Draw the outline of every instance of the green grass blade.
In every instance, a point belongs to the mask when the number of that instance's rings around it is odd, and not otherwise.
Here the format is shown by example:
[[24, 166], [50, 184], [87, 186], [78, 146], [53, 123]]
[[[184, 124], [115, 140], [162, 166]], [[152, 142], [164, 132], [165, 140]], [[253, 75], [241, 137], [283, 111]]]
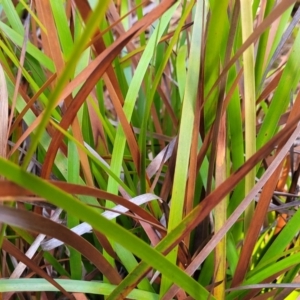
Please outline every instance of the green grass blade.
[[260, 148], [273, 136], [277, 129], [277, 125], [280, 117], [286, 110], [288, 106], [290, 99], [291, 91], [294, 91], [299, 81], [300, 77], [299, 64], [300, 66], [300, 57], [298, 54], [300, 50], [300, 33], [299, 31], [293, 45], [293, 49], [290, 55], [287, 63], [278, 86], [275, 92], [268, 111], [265, 117], [257, 137], [257, 148]]
[[57, 31], [61, 45], [61, 47], [65, 57], [66, 58], [70, 57], [74, 44], [73, 46], [73, 41], [70, 30], [67, 18], [65, 12], [65, 5], [62, 1], [51, 0], [50, 2], [57, 29]]
[[[68, 145], [68, 176], [67, 180], [71, 183], [78, 183], [80, 175], [80, 162], [76, 144], [69, 140]], [[82, 278], [82, 274], [81, 257], [80, 253], [71, 247], [69, 248], [70, 254], [70, 266], [71, 278], [76, 280], [80, 280]], [[79, 224], [79, 219], [72, 215], [68, 214], [67, 219], [67, 225], [69, 229]]]
[[270, 247], [269, 247], [264, 255], [260, 261], [258, 265], [259, 265], [270, 259], [278, 253], [282, 253], [284, 250], [298, 233], [300, 229], [300, 210], [298, 210], [293, 216], [282, 230]]
[[[10, 292], [33, 291], [37, 292], [39, 291], [43, 292], [48, 291], [57, 291], [59, 290], [44, 279], [23, 279], [15, 279], [11, 280], [3, 279], [0, 280], [0, 292]], [[55, 279], [56, 282], [63, 287], [66, 291], [70, 292], [79, 293], [86, 293], [98, 295], [109, 295], [111, 291], [116, 287], [110, 284], [100, 282], [90, 281], [71, 280], [59, 279]], [[127, 297], [127, 299], [146, 300], [158, 300], [159, 298], [157, 294], [139, 290], [135, 289]]]
[[[155, 47], [159, 39], [160, 39], [172, 16], [172, 12], [174, 11], [174, 7], [165, 13], [162, 19], [160, 26], [155, 29], [143, 53], [130, 84], [124, 103], [123, 110], [128, 121], [131, 119], [134, 109], [140, 88], [142, 84], [143, 79], [154, 54]], [[112, 172], [118, 176], [120, 174], [123, 160], [124, 160], [124, 153], [126, 142], [126, 137], [124, 132], [121, 126], [118, 126], [116, 134], [112, 156], [111, 164], [111, 168]], [[119, 185], [110, 175], [108, 182], [107, 191], [111, 193], [117, 194]], [[117, 254], [123, 257], [124, 263], [127, 261], [132, 261], [132, 254], [127, 251], [125, 254], [124, 250], [122, 254], [117, 252]], [[113, 205], [113, 203], [107, 202], [107, 207], [111, 208]], [[132, 271], [131, 267], [128, 271]], [[126, 260], [126, 256], [128, 257]]]
[[[210, 295], [202, 286], [176, 266], [167, 260], [163, 255], [140, 239], [123, 228], [100, 215], [91, 208], [82, 203], [72, 196], [66, 193], [47, 182], [33, 175], [26, 172], [22, 169], [14, 164], [0, 157], [0, 174], [8, 179], [46, 199], [51, 203], [62, 208], [72, 215], [82, 220], [87, 222], [94, 228], [119, 244], [140, 258], [155, 269], [159, 270], [163, 274], [171, 281], [179, 286], [196, 299], [205, 299]], [[199, 293], [204, 296], [199, 297]]]
[[[300, 253], [295, 253], [277, 262], [271, 264], [262, 269], [260, 272], [258, 272], [248, 279], [243, 282], [243, 285], [248, 285], [262, 282], [266, 279], [273, 275], [283, 271], [289, 268], [298, 264], [299, 264], [300, 254]], [[226, 299], [230, 300], [237, 299], [237, 297], [241, 297], [244, 298], [247, 293], [247, 291], [235, 291], [226, 296]]]
[[[203, 18], [204, 14], [202, 2], [197, 2], [196, 7], [196, 12], [192, 36], [190, 53], [185, 91], [184, 95], [181, 119], [178, 141], [178, 146], [174, 179], [170, 211], [168, 227], [168, 233], [182, 221], [183, 213], [187, 176], [189, 164], [191, 141], [192, 143], [192, 133], [194, 121], [195, 109], [195, 104], [198, 88], [198, 84], [200, 65], [200, 50], [202, 47], [202, 37], [199, 33], [203, 32]], [[168, 256], [168, 259], [174, 264], [176, 264], [177, 258], [178, 247], [175, 247]], [[163, 278], [161, 289], [161, 295], [167, 291], [171, 284], [171, 282]]]
[[24, 35], [24, 28], [19, 16], [18, 15], [13, 3], [11, 0], [2, 0], [1, 3], [3, 7], [5, 14], [11, 26], [14, 31], [21, 35]]
[[[152, 59], [154, 52], [155, 46], [162, 35], [170, 20], [172, 16], [173, 8], [168, 11], [162, 21], [159, 27], [155, 29], [144, 51], [137, 67], [135, 71], [126, 96], [123, 108], [126, 117], [128, 121], [130, 121], [136, 102], [137, 97], [144, 77], [148, 67]], [[112, 160], [111, 165], [112, 171], [116, 174], [120, 174], [123, 158], [124, 148], [125, 150], [126, 137], [123, 130], [121, 126], [118, 126], [112, 156]], [[117, 193], [118, 189], [118, 182], [117, 184], [113, 178], [109, 178], [108, 187], [108, 191], [113, 193]]]
[[[243, 53], [244, 67], [244, 74], [245, 111], [245, 156], [246, 160], [250, 158], [256, 151], [256, 102], [255, 89], [254, 58], [254, 46], [252, 43], [247, 50]], [[253, 31], [253, 27], [252, 4], [250, 1], [241, 1], [241, 15], [242, 31], [243, 41], [246, 41]], [[245, 178], [245, 194], [249, 193], [253, 187], [255, 183], [256, 170], [254, 168]], [[245, 231], [244, 233], [246, 234], [250, 225], [251, 221], [254, 211], [254, 203], [251, 203], [245, 212], [245, 218], [244, 223]]]
[[[54, 73], [55, 69], [53, 61], [46, 55], [40, 50], [33, 45], [33, 44], [28, 41], [26, 47], [27, 53], [39, 61], [39, 63], [45, 67], [50, 71]], [[19, 47], [22, 48], [22, 46], [24, 42], [24, 37], [17, 32], [12, 29], [4, 23], [0, 21], [0, 28], [1, 30], [6, 36], [8, 38], [15, 44]]]
[[86, 25], [85, 31], [81, 38], [77, 42], [74, 47], [71, 55], [69, 58], [66, 68], [64, 69], [58, 82], [50, 98], [49, 99], [49, 103], [44, 111], [43, 116], [37, 129], [36, 134], [33, 138], [30, 146], [25, 157], [22, 165], [25, 170], [30, 162], [32, 156], [36, 148], [48, 122], [55, 105], [56, 101], [60, 95], [62, 90], [72, 74], [76, 66], [76, 64], [80, 56], [88, 42], [90, 38], [94, 33], [98, 25], [99, 20], [102, 20], [105, 14], [106, 9], [109, 3], [109, 0], [104, 0], [99, 2], [93, 13], [91, 15]]

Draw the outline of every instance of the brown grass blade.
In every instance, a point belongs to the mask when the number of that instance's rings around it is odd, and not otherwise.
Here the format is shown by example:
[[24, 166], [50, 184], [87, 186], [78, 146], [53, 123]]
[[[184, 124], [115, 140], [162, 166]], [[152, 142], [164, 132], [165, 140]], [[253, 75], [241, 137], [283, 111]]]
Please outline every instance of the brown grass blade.
[[[60, 47], [60, 44], [52, 12], [51, 6], [49, 0], [45, 0], [43, 1], [39, 1], [35, 2], [38, 17], [45, 27], [47, 32], [41, 30], [42, 44], [43, 49], [46, 54], [52, 59], [55, 65], [58, 76], [60, 75], [65, 65]], [[48, 78], [52, 75], [48, 74]], [[55, 81], [53, 85], [54, 88]]]
[[25, 59], [26, 49], [28, 39], [29, 31], [29, 22], [30, 18], [26, 18], [28, 19], [25, 22], [25, 33], [24, 40], [21, 51], [20, 60], [20, 66], [19, 64], [17, 75], [15, 87], [13, 98], [12, 100], [11, 111], [9, 118], [8, 132], [10, 132], [10, 130], [12, 123], [14, 113], [16, 104], [17, 97], [20, 86], [22, 73], [22, 69], [24, 64]]
[[[113, 68], [112, 65], [109, 65], [103, 77], [104, 80], [114, 106], [115, 110], [122, 125], [126, 136], [128, 140], [128, 145], [132, 154], [133, 160], [136, 166], [137, 171], [139, 174], [139, 161], [140, 155], [137, 143], [131, 126], [128, 122], [123, 112], [122, 106], [124, 102], [124, 99]], [[120, 36], [126, 34], [124, 29], [121, 23], [119, 23], [120, 19], [114, 5], [112, 3], [109, 7], [108, 17], [112, 17], [117, 19], [116, 28], [121, 32]], [[79, 9], [85, 21], [87, 20], [87, 17], [90, 11], [90, 7], [86, 1], [81, 1], [80, 4], [78, 0]], [[102, 36], [95, 41], [94, 46], [95, 51], [98, 55], [103, 52], [106, 48], [106, 47]], [[134, 45], [129, 40], [126, 46], [129, 50], [134, 51]], [[97, 33], [94, 35], [98, 35]]]
[[[279, 133], [278, 133], [260, 149], [239, 169], [235, 172], [224, 182], [202, 201], [182, 222], [185, 228], [182, 232], [181, 237], [178, 237], [174, 243], [164, 252], [166, 253], [187, 234], [209, 214], [212, 210], [242, 179], [247, 173], [272, 151], [276, 145], [281, 143], [291, 136], [291, 133], [294, 132], [292, 137], [282, 150], [280, 155], [284, 157], [289, 149], [294, 140], [299, 133], [300, 129], [299, 124], [296, 130], [294, 128], [298, 121], [294, 119]], [[242, 202], [235, 211], [228, 219], [223, 228], [218, 231], [211, 240], [195, 258], [185, 271], [189, 274], [193, 274], [198, 267], [215, 247], [235, 222], [248, 206], [248, 205], [266, 182], [269, 177], [271, 177], [273, 171], [277, 168], [276, 161], [274, 161], [272, 168], [270, 167], [253, 189]], [[173, 285], [170, 290], [165, 294], [164, 299], [165, 300], [169, 299], [175, 295], [179, 288]]]
[[126, 117], [121, 104], [120, 99], [118, 99], [117, 95], [112, 85], [110, 80], [106, 81], [108, 89], [112, 92], [110, 94], [113, 105], [123, 129], [125, 134], [127, 138], [127, 143], [132, 155], [133, 162], [135, 163], [136, 169], [139, 175], [140, 171], [140, 153], [134, 133], [132, 126], [131, 126]]
[[[63, 119], [60, 124], [63, 129], [67, 129], [74, 119], [78, 110], [94, 87], [96, 83], [103, 75], [111, 64], [113, 60], [134, 36], [151, 24], [155, 20], [161, 16], [174, 2], [173, 0], [165, 0], [152, 11], [144, 18], [133, 26], [126, 34], [119, 38], [110, 46], [103, 51], [90, 65], [87, 69], [93, 70], [90, 76], [85, 78], [86, 82], [75, 97], [72, 106], [68, 108]], [[46, 155], [42, 172], [42, 177], [48, 178], [50, 174], [51, 168], [58, 148], [63, 137], [61, 133], [58, 133], [53, 139]]]
[[[56, 67], [58, 78], [65, 67], [65, 64], [60, 47], [60, 43], [56, 27], [52, 13], [50, 2], [49, 0], [42, 2], [37, 2], [36, 4], [37, 12], [41, 22], [43, 23], [47, 31], [48, 32], [41, 31], [43, 46], [45, 52], [53, 61]], [[83, 172], [86, 181], [89, 186], [93, 186], [93, 179], [90, 167], [87, 156], [82, 150], [83, 149], [78, 148], [78, 151]], [[72, 123], [72, 129], [74, 137], [80, 142], [83, 143], [83, 139], [78, 119], [75, 117]], [[70, 94], [65, 100], [63, 104], [65, 108], [72, 104], [73, 99]]]
[[[25, 255], [15, 246], [9, 241], [5, 238], [3, 241], [3, 250], [5, 251], [17, 259], [22, 262], [30, 269], [35, 272], [35, 273], [48, 281], [54, 286], [61, 291], [64, 295], [70, 299], [74, 299], [75, 298], [62, 287], [50, 276], [30, 259]], [[4, 299], [8, 299], [8, 296], [12, 297], [12, 293], [7, 293], [4, 298]]]
[[[208, 195], [211, 191], [211, 187], [213, 179], [213, 174], [215, 169], [216, 151], [217, 153], [218, 136], [220, 128], [221, 119], [224, 111], [223, 109], [224, 103], [224, 99], [227, 77], [225, 73], [223, 77], [220, 81], [219, 86], [219, 91], [217, 104], [216, 113], [214, 124], [212, 130], [212, 141], [210, 159], [208, 174], [207, 193]], [[240, 8], [239, 1], [237, 1], [234, 6], [233, 17], [231, 21], [229, 36], [227, 43], [226, 53], [225, 56], [224, 65], [227, 65], [230, 59], [231, 54], [234, 41], [235, 33], [237, 26]]]
[[[246, 236], [245, 240], [244, 245], [241, 252], [235, 274], [232, 281], [232, 286], [234, 287], [240, 284], [243, 280], [246, 274], [248, 266], [249, 266], [252, 253], [259, 235], [260, 230], [262, 226], [269, 207], [270, 202], [279, 179], [283, 165], [285, 157], [284, 156], [276, 169], [270, 178], [264, 186], [261, 193], [260, 198], [254, 213], [253, 218], [250, 225], [248, 234]], [[287, 123], [286, 127], [293, 121], [300, 121], [300, 112], [298, 108], [300, 104], [300, 93], [298, 93], [295, 103], [291, 111]], [[284, 139], [280, 144], [276, 152], [279, 153], [286, 144]], [[274, 159], [275, 160], [279, 159], [277, 155]], [[293, 144], [294, 140], [290, 144], [290, 148]]]
[[[99, 199], [106, 199], [123, 206], [127, 208], [134, 213], [144, 220], [157, 225], [157, 229], [162, 227], [161, 226], [160, 222], [144, 209], [137, 205], [120, 196], [115, 195], [99, 189], [86, 186], [73, 184], [65, 182], [57, 181], [49, 181], [54, 185], [68, 193], [73, 194], [79, 195], [83, 195], [95, 197]], [[14, 197], [31, 196], [35, 196], [30, 192], [26, 190], [11, 182], [7, 181], [0, 181], [0, 197]]]
[[48, 219], [27, 211], [23, 211], [2, 206], [0, 213], [1, 222], [31, 231], [48, 235], [56, 238], [71, 246], [92, 262], [109, 281], [114, 284], [120, 284], [121, 278], [117, 271], [112, 267], [98, 250], [84, 239], [65, 227]]
[[[11, 134], [15, 129], [22, 121], [24, 116], [29, 109], [32, 109], [34, 113], [34, 110], [35, 112], [33, 105], [34, 103], [38, 98], [49, 86], [56, 78], [57, 76], [55, 72], [48, 80], [47, 80], [39, 90], [39, 91], [35, 93], [33, 97], [29, 100], [23, 110], [19, 113], [11, 127], [9, 135], [10, 134], [11, 136]], [[20, 91], [22, 96], [23, 97], [25, 101], [29, 99], [25, 94]], [[11, 150], [11, 154], [15, 151]]]

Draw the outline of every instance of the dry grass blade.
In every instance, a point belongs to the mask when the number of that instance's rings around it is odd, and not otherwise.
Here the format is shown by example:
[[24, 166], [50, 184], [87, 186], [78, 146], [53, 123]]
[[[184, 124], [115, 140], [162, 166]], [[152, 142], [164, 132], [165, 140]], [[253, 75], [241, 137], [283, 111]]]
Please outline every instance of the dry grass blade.
[[[30, 259], [25, 255], [15, 246], [9, 241], [5, 239], [3, 242], [3, 249], [8, 253], [17, 259], [25, 264], [26, 266], [37, 274], [49, 281], [49, 282], [60, 290], [64, 295], [70, 299], [74, 299], [74, 297], [70, 294], [63, 288], [50, 276], [38, 266]], [[12, 295], [12, 293], [11, 293], [4, 295], [4, 299], [9, 299]]]
[[[40, 246], [42, 241], [46, 238], [46, 235], [42, 234], [39, 234], [26, 252], [25, 254], [30, 260], [33, 257]], [[21, 276], [24, 271], [26, 267], [27, 266], [23, 263], [19, 263], [14, 270], [10, 276], [10, 278], [17, 278], [21, 277]], [[57, 208], [51, 217], [51, 219], [52, 221], [57, 222], [60, 214], [61, 214], [62, 210]]]
[[118, 273], [106, 260], [103, 256], [97, 249], [84, 239], [63, 226], [50, 220], [29, 212], [25, 211], [18, 210], [6, 207], [3, 207], [0, 212], [1, 221], [11, 225], [26, 229], [34, 232], [43, 233], [50, 236], [55, 237], [64, 242], [68, 244], [81, 253], [87, 258], [109, 279], [111, 283], [115, 284], [119, 283], [121, 279]]
[[[275, 160], [279, 160], [278, 167], [274, 170], [272, 175], [267, 182], [263, 188], [260, 197], [260, 199], [256, 208], [249, 230], [244, 243], [235, 275], [232, 282], [232, 287], [236, 286], [242, 282], [247, 271], [247, 269], [250, 263], [250, 258], [252, 254], [254, 248], [262, 226], [272, 197], [277, 185], [283, 166], [285, 156], [279, 158], [276, 154]], [[298, 93], [296, 100], [288, 119], [286, 126], [294, 120], [300, 120], [300, 114], [298, 108], [300, 104], [300, 93]], [[289, 139], [290, 142], [282, 141], [277, 149], [276, 153], [280, 153], [283, 147], [287, 147], [287, 146], [291, 148], [298, 135], [295, 135], [294, 139]]]
[[45, 27], [45, 31], [41, 29], [41, 34], [44, 52], [50, 57], [51, 57], [55, 65], [58, 76], [58, 78], [63, 69], [65, 64], [64, 63], [61, 51], [56, 27], [54, 21], [51, 9], [50, 1], [48, 0], [41, 2], [36, 2], [36, 7], [39, 18]]
[[[80, 90], [74, 99], [72, 105], [68, 108], [60, 125], [63, 129], [67, 129], [74, 119], [79, 109], [97, 82], [103, 75], [111, 64], [113, 60], [127, 44], [134, 37], [162, 15], [174, 2], [173, 0], [165, 0], [156, 8], [152, 11], [143, 19], [135, 24], [128, 32], [118, 39], [109, 47], [104, 50], [93, 62], [87, 69], [90, 74], [85, 78], [86, 82]], [[48, 179], [53, 164], [56, 153], [62, 138], [62, 134], [58, 133], [53, 139], [47, 153], [42, 171], [42, 176]]]
[[[190, 265], [186, 268], [186, 272], [191, 275], [193, 274], [209, 254], [215, 247], [241, 215], [266, 183], [273, 174], [273, 172], [277, 169], [281, 162], [284, 158], [289, 150], [295, 139], [300, 133], [300, 124], [296, 129], [284, 146], [278, 155], [277, 160], [274, 160], [272, 164], [266, 172], [252, 190], [243, 201], [232, 215], [228, 219], [225, 223], [223, 227], [216, 233], [210, 241], [203, 249], [194, 259]], [[175, 295], [179, 287], [173, 286], [165, 296], [164, 299], [165, 300], [169, 299]], [[219, 198], [218, 203], [223, 199]], [[223, 185], [227, 184], [225, 181]], [[207, 199], [211, 198], [209, 195]], [[218, 192], [218, 189], [215, 191]], [[213, 195], [214, 193], [210, 194]]]
[[[107, 199], [115, 203], [123, 206], [127, 208], [134, 213], [146, 221], [151, 222], [155, 224], [159, 227], [162, 225], [150, 214], [148, 212], [129, 200], [119, 196], [109, 193], [105, 191], [94, 188], [89, 187], [70, 183], [55, 181], [49, 181], [54, 185], [58, 187], [66, 192], [71, 194], [92, 196], [101, 199]], [[33, 194], [26, 190], [11, 182], [7, 181], [0, 181], [0, 197], [23, 197], [34, 196]], [[156, 196], [152, 194], [152, 198], [156, 198]], [[151, 197], [151, 194], [147, 195]]]
[[19, 66], [17, 75], [15, 89], [12, 102], [11, 109], [11, 113], [9, 119], [9, 125], [8, 132], [12, 131], [11, 130], [11, 126], [13, 118], [13, 112], [15, 111], [16, 101], [18, 93], [18, 91], [20, 87], [22, 72], [22, 70], [24, 63], [28, 38], [29, 32], [29, 19], [30, 21], [29, 17], [26, 21], [25, 26], [25, 31], [24, 44], [23, 42], [20, 60], [20, 66]]

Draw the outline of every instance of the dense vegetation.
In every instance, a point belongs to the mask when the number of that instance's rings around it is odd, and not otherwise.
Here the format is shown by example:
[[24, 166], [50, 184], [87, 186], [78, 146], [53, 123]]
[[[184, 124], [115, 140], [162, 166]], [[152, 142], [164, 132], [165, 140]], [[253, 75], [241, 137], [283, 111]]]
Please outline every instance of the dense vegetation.
[[300, 14], [294, 1], [231, 1], [227, 0], [187, 1], [66, 0], [21, 1], [3, 0], [0, 5], [0, 123], [0, 193], [1, 299], [157, 299], [297, 299], [299, 292], [300, 247], [298, 234], [300, 227], [298, 184], [300, 163], [297, 139], [300, 135], [300, 91], [300, 34], [298, 26]]

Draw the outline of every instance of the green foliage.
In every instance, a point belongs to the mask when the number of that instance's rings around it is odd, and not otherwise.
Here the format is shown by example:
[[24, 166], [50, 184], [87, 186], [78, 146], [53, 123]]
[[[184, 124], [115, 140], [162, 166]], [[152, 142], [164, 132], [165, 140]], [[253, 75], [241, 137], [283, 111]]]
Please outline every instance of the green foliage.
[[6, 77], [1, 80], [0, 97], [0, 147], [7, 150], [0, 160], [0, 198], [3, 203], [0, 213], [1, 274], [0, 290], [5, 300], [13, 295], [18, 299], [29, 290], [36, 299], [45, 291], [75, 299], [80, 292], [90, 299], [183, 299], [189, 296], [194, 299], [251, 299], [256, 297], [296, 299], [299, 295], [299, 244], [298, 179], [300, 172], [299, 154], [294, 142], [300, 134], [299, 125], [300, 38], [299, 27], [300, 11], [295, 13], [294, 1], [255, 1], [248, 7], [238, 1], [183, 1], [166, 0], [159, 2], [125, 1], [49, 0], [41, 2], [3, 0], [0, 5], [0, 61]]

